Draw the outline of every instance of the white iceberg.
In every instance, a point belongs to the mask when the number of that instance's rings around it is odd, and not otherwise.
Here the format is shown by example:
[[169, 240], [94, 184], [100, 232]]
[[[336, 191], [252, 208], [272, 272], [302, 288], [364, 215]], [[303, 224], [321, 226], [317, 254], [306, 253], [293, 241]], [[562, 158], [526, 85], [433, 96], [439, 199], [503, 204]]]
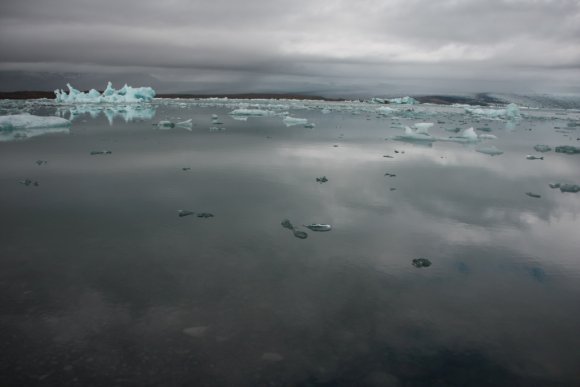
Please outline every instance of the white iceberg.
[[0, 141], [9, 141], [27, 138], [50, 133], [69, 133], [69, 128], [72, 123], [68, 120], [60, 117], [46, 116], [37, 116], [29, 114], [15, 114], [17, 115], [0, 116]]
[[152, 100], [155, 96], [155, 92], [153, 88], [149, 87], [140, 87], [136, 88], [126, 85], [118, 90], [114, 89], [109, 81], [106, 88], [102, 95], [99, 91], [92, 89], [86, 93], [78, 90], [69, 84], [67, 84], [69, 92], [59, 89], [55, 90], [56, 102], [65, 104], [74, 103], [125, 103], [148, 102]]
[[400, 135], [393, 137], [394, 140], [412, 142], [433, 142], [437, 141], [437, 138], [428, 133], [428, 127], [423, 127], [420, 129], [414, 130], [406, 125], [404, 135]]
[[253, 117], [261, 117], [274, 115], [272, 111], [259, 109], [255, 109], [239, 108], [241, 109], [236, 109], [229, 113], [229, 114], [234, 116]]
[[417, 131], [417, 133], [428, 133], [428, 130], [434, 126], [434, 124], [432, 123], [416, 123], [412, 125]]
[[463, 143], [473, 143], [477, 142], [481, 139], [475, 131], [473, 127], [464, 130], [462, 134], [459, 136], [455, 136], [444, 138], [440, 138], [439, 140], [443, 141]]
[[473, 115], [486, 117], [491, 118], [499, 119], [516, 120], [521, 118], [521, 114], [519, 108], [516, 104], [511, 103], [504, 109], [494, 109], [472, 108], [465, 108], [466, 113]]
[[308, 120], [303, 118], [299, 118], [287, 116], [282, 120], [287, 127], [299, 125], [306, 125], [308, 122]]

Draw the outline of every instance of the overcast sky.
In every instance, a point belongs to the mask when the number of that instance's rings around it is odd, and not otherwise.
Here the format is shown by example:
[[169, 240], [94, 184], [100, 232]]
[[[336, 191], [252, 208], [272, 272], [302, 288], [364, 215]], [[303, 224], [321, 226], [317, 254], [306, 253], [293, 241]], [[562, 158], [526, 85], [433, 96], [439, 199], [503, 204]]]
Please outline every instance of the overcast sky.
[[216, 91], [256, 91], [359, 90], [393, 91], [406, 88], [414, 92], [485, 91], [553, 91], [580, 87], [580, 0], [260, 0], [156, 0], [8, 0], [0, 2], [0, 70], [8, 70], [140, 74], [152, 75], [169, 89]]

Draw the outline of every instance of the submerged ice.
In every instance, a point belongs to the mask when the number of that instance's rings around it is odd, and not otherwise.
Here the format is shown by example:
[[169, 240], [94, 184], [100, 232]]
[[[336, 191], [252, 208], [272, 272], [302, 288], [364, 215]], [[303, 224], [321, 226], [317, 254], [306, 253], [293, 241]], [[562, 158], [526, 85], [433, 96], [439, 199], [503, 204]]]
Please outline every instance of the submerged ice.
[[65, 104], [72, 103], [124, 103], [147, 102], [152, 101], [156, 94], [153, 88], [149, 87], [140, 87], [134, 88], [125, 84], [121, 89], [114, 89], [109, 81], [103, 94], [93, 88], [87, 92], [82, 92], [67, 83], [68, 92], [59, 89], [55, 90], [56, 102]]

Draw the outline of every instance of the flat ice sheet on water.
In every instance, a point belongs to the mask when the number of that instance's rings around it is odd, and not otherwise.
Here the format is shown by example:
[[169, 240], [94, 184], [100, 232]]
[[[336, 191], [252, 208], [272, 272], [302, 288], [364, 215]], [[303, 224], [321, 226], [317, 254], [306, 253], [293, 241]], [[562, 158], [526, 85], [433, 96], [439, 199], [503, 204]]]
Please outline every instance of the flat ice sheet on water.
[[68, 133], [71, 122], [64, 118], [49, 116], [37, 116], [29, 114], [19, 114], [15, 115], [0, 116], [0, 141], [9, 141], [28, 138], [49, 133]]
[[287, 116], [282, 120], [287, 127], [299, 125], [306, 125], [308, 122], [308, 120], [303, 118], [299, 118]]
[[82, 92], [67, 83], [68, 92], [59, 89], [55, 90], [56, 102], [65, 104], [80, 103], [125, 103], [148, 102], [152, 100], [155, 96], [155, 91], [150, 87], [140, 87], [134, 88], [127, 85], [118, 90], [113, 88], [111, 82], [108, 82], [106, 89], [103, 93], [93, 89], [87, 92]]

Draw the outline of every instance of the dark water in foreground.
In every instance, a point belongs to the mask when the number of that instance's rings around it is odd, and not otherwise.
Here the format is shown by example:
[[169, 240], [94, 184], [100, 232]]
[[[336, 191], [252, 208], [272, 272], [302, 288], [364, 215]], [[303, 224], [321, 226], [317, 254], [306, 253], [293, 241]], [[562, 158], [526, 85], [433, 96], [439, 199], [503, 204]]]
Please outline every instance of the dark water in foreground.
[[[105, 117], [82, 115], [74, 121], [69, 133], [56, 133], [0, 144], [0, 386], [580, 386], [580, 193], [563, 193], [547, 185], [554, 181], [580, 184], [580, 156], [548, 152], [543, 160], [525, 160], [536, 144], [579, 146], [580, 130], [559, 131], [553, 127], [566, 127], [566, 119], [527, 118], [507, 127], [504, 121], [480, 121], [446, 109], [433, 115], [401, 116], [400, 123], [445, 121], [431, 130], [443, 136], [443, 126], [486, 126], [499, 138], [491, 142], [506, 153], [493, 157], [473, 151], [473, 146], [438, 141], [429, 147], [383, 139], [401, 132], [392, 119], [365, 112], [321, 112], [315, 108], [290, 112], [313, 121], [316, 128], [285, 127], [278, 116], [235, 121], [227, 114], [232, 108], [175, 105], [157, 107], [154, 117], [109, 125]], [[308, 232], [308, 239], [300, 240], [279, 224], [286, 217], [295, 224], [330, 223], [334, 230], [324, 233]], [[160, 130], [150, 124], [166, 118], [176, 121], [193, 118], [193, 129]], [[213, 213], [214, 218], [177, 217], [178, 209]], [[209, 131], [212, 114], [217, 114], [227, 130]], [[421, 256], [431, 260], [431, 267], [415, 268], [410, 261]], [[39, 182], [38, 188], [17, 183], [25, 177]], [[90, 155], [91, 150], [112, 150], [111, 155]], [[314, 178], [325, 175], [329, 182], [320, 185]], [[541, 198], [526, 197], [525, 192], [540, 194]]]

